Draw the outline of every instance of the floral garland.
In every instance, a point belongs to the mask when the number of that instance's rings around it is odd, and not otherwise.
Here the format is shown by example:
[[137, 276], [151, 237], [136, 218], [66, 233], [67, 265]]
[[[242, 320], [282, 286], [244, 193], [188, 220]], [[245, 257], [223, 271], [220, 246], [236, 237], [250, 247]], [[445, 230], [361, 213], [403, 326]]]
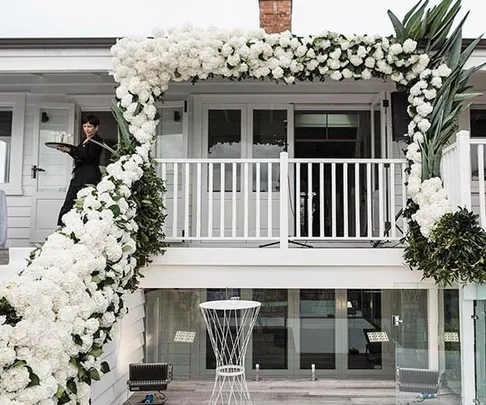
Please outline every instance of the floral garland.
[[[442, 58], [432, 61], [428, 54], [419, 52], [415, 39], [405, 38], [401, 41], [377, 36], [345, 36], [329, 32], [316, 36], [299, 37], [287, 32], [280, 34], [267, 34], [262, 30], [249, 33], [184, 28], [171, 31], [169, 35], [159, 32], [151, 39], [123, 38], [113, 48], [115, 80], [121, 84], [116, 90], [119, 125], [126, 128], [127, 135], [120, 150], [122, 156], [107, 168], [108, 175], [95, 187], [88, 187], [79, 193], [76, 207], [64, 216], [65, 226], [49, 237], [43, 247], [35, 251], [27, 268], [20, 276], [0, 287], [0, 403], [5, 405], [32, 404], [89, 404], [90, 382], [109, 370], [108, 365], [99, 361], [103, 346], [109, 339], [113, 323], [126, 312], [123, 302], [125, 294], [136, 287], [139, 267], [147, 263], [150, 253], [157, 254], [162, 250], [160, 222], [140, 232], [145, 223], [138, 215], [146, 209], [150, 217], [163, 222], [164, 213], [157, 197], [163, 186], [156, 180], [150, 152], [154, 141], [158, 117], [155, 102], [161, 99], [171, 81], [194, 81], [220, 76], [233, 80], [266, 78], [290, 84], [296, 81], [390, 78], [400, 87], [409, 89], [409, 113], [413, 119], [408, 131], [410, 143], [406, 154], [411, 162], [408, 188], [417, 208], [412, 215], [423, 237], [427, 237], [444, 214], [451, 211], [441, 180], [433, 175], [423, 181], [423, 145], [440, 126], [429, 121], [439, 91], [452, 72]], [[137, 199], [136, 193], [144, 193], [142, 183], [148, 172], [151, 183], [144, 191], [151, 194], [154, 202]]]
[[452, 210], [439, 177], [433, 177], [422, 182], [422, 166], [421, 145], [431, 130], [431, 122], [427, 119], [433, 111], [433, 102], [444, 81], [453, 71], [444, 63], [431, 67], [428, 54], [417, 52], [417, 42], [408, 38], [401, 44], [392, 39], [375, 36], [345, 36], [330, 32], [315, 36], [300, 37], [287, 32], [279, 34], [266, 34], [262, 29], [246, 34], [240, 31], [226, 31], [185, 28], [172, 30], [168, 36], [158, 31], [153, 39], [141, 39], [125, 38], [119, 41], [113, 50], [115, 66], [115, 79], [121, 83], [116, 93], [126, 111], [123, 116], [136, 127], [135, 137], [142, 141], [150, 138], [150, 132], [139, 125], [147, 117], [134, 114], [145, 104], [151, 105], [151, 95], [162, 97], [171, 81], [195, 81], [220, 76], [233, 80], [266, 78], [291, 84], [297, 81], [329, 79], [339, 81], [344, 79], [367, 80], [374, 78], [391, 78], [398, 86], [409, 89], [409, 113], [413, 120], [409, 126], [408, 135], [411, 141], [407, 151], [407, 157], [411, 162], [409, 182], [409, 193], [419, 207], [413, 218], [420, 226], [422, 234], [427, 238], [439, 218]]
[[[144, 265], [148, 259], [135, 250], [139, 248], [140, 228], [137, 222], [137, 215], [141, 208], [134, 193], [135, 185], [153, 171], [150, 155], [152, 145], [150, 140], [132, 148], [134, 153], [124, 155], [107, 167], [107, 174], [96, 187], [90, 186], [79, 192], [75, 208], [63, 217], [65, 225], [49, 237], [41, 249], [34, 251], [29, 265], [16, 279], [2, 285], [0, 291], [0, 363], [3, 370], [0, 376], [0, 404], [88, 404], [90, 400], [90, 383], [109, 371], [109, 365], [99, 360], [105, 343], [110, 340], [113, 323], [128, 311], [124, 306], [125, 296], [137, 286], [137, 254]], [[160, 245], [143, 254], [160, 252]], [[158, 183], [154, 193], [159, 193], [161, 187]], [[155, 231], [156, 238], [164, 236]]]

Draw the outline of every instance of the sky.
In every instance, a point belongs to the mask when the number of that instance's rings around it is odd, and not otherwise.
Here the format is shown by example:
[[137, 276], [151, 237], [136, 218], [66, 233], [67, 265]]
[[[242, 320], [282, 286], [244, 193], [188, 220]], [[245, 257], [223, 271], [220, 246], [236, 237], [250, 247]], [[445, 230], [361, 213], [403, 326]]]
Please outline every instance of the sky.
[[[140, 0], [136, 1], [120, 0], [85, 0], [75, 3], [64, 0], [20, 0], [14, 1], [0, 0], [0, 15], [2, 19], [0, 26], [0, 38], [59, 37], [116, 37], [132, 35], [150, 36], [154, 28], [168, 28], [190, 24], [194, 26], [253, 29], [259, 27], [258, 0]], [[349, 34], [377, 34], [386, 35], [392, 33], [392, 27], [387, 14], [389, 7], [400, 19], [415, 4], [417, 0], [337, 0], [294, 0], [292, 32], [299, 34], [317, 34], [326, 30]], [[462, 0], [463, 8], [462, 15], [467, 9], [471, 11], [463, 33], [466, 38], [477, 37], [486, 31], [486, 0]], [[430, 4], [436, 4], [439, 0], [431, 0]]]

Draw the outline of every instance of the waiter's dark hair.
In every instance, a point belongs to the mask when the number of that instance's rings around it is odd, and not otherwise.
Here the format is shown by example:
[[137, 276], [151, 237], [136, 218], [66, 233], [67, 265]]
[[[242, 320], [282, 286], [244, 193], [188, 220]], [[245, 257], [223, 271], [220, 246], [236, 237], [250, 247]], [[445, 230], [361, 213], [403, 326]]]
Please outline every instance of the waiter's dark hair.
[[88, 123], [96, 127], [97, 126], [99, 126], [99, 119], [96, 115], [92, 114], [90, 114], [82, 118], [82, 125]]

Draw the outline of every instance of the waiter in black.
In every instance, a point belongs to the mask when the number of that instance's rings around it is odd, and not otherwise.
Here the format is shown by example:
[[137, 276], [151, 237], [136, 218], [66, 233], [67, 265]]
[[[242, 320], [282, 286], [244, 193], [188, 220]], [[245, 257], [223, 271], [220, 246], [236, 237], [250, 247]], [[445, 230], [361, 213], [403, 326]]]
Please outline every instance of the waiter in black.
[[57, 149], [68, 154], [74, 158], [74, 164], [73, 175], [68, 189], [64, 203], [60, 211], [58, 219], [58, 225], [63, 225], [61, 217], [72, 209], [78, 192], [88, 184], [95, 185], [101, 180], [101, 173], [99, 167], [103, 141], [97, 132], [99, 127], [99, 118], [94, 115], [89, 115], [83, 118], [82, 123], [85, 139], [77, 146], [70, 147], [62, 145], [58, 146]]

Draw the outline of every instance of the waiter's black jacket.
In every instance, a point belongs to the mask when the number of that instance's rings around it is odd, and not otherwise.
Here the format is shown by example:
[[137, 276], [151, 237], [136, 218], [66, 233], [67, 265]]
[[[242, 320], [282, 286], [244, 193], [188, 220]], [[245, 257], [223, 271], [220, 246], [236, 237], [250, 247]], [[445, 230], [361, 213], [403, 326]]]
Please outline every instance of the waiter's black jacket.
[[[102, 138], [96, 133], [88, 142], [79, 144], [79, 145], [70, 149], [69, 153], [74, 159], [73, 177], [71, 183], [76, 185], [97, 184], [101, 178], [101, 173], [99, 167], [101, 154], [103, 149], [101, 145], [103, 142]], [[91, 141], [93, 140], [100, 144]]]

